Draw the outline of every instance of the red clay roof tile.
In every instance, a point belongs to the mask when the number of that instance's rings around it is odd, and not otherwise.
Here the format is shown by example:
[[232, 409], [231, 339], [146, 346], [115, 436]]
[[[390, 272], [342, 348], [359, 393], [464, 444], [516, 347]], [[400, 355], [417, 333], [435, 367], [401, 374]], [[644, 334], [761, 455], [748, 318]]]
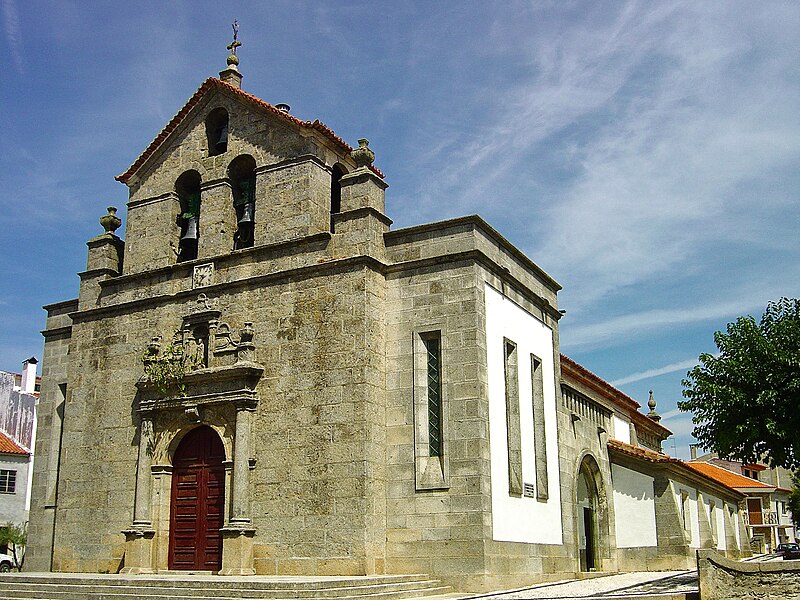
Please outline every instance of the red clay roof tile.
[[[318, 120], [312, 121], [303, 121], [244, 91], [239, 88], [214, 77], [207, 79], [136, 160], [124, 173], [114, 178], [125, 184], [132, 177], [157, 150], [160, 145], [180, 124], [186, 116], [200, 101], [205, 94], [214, 87], [219, 87], [233, 93], [257, 106], [262, 109], [267, 110], [302, 127], [319, 131], [346, 152], [349, 153], [353, 149], [346, 142]], [[383, 173], [374, 166], [370, 168], [378, 177], [384, 178]]]
[[0, 431], [0, 453], [7, 454], [13, 454], [29, 456], [31, 452], [29, 452], [17, 444], [9, 437], [4, 433]]

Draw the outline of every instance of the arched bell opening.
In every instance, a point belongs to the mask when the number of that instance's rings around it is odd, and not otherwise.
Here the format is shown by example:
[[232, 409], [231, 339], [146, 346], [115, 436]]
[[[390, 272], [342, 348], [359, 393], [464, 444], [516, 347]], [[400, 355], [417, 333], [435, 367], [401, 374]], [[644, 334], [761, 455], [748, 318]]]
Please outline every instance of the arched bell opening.
[[333, 166], [331, 173], [331, 185], [330, 208], [331, 217], [330, 224], [330, 230], [332, 234], [335, 230], [334, 215], [341, 212], [341, 185], [340, 180], [347, 172], [344, 166], [338, 163]]
[[220, 107], [211, 111], [207, 117], [205, 122], [208, 147], [208, 155], [213, 156], [221, 154], [227, 151], [228, 143], [229, 121], [228, 113], [224, 108]]
[[180, 202], [180, 212], [177, 218], [177, 224], [180, 228], [180, 235], [177, 258], [178, 263], [196, 259], [198, 255], [200, 208], [201, 202], [201, 176], [197, 171], [191, 170], [183, 173], [176, 181], [175, 190]]
[[228, 168], [228, 175], [231, 182], [233, 200], [236, 216], [236, 229], [233, 242], [234, 249], [246, 248], [254, 246], [255, 206], [255, 190], [256, 182], [255, 169], [256, 165], [254, 157], [248, 155], [241, 155], [232, 161]]
[[206, 425], [201, 425], [187, 432], [177, 445], [172, 458], [168, 568], [172, 570], [194, 570], [218, 572], [222, 566], [222, 530], [225, 519], [225, 448], [222, 440], [215, 430]]

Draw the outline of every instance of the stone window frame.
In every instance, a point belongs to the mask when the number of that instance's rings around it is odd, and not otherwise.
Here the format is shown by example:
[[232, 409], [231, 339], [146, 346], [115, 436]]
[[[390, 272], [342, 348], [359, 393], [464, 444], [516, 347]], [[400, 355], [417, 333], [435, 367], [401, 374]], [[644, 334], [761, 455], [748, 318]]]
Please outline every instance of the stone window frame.
[[718, 530], [716, 516], [716, 503], [714, 500], [710, 500], [708, 506], [709, 529], [711, 538], [714, 545], [716, 546], [718, 542]]
[[549, 497], [549, 489], [547, 463], [546, 430], [544, 392], [543, 363], [541, 359], [531, 352], [530, 356], [531, 370], [531, 396], [533, 420], [535, 463], [536, 498], [541, 501], [547, 501]]
[[[426, 490], [449, 489], [449, 445], [448, 441], [449, 425], [449, 390], [447, 375], [448, 369], [447, 357], [448, 351], [445, 332], [442, 324], [413, 329], [412, 353], [413, 357], [413, 393], [415, 468], [415, 490]], [[440, 392], [440, 451], [438, 456], [431, 454], [430, 439], [428, 370], [428, 351], [425, 339], [439, 338]]]
[[689, 503], [690, 495], [688, 491], [684, 490], [680, 490], [680, 512], [683, 530], [689, 532], [691, 531], [691, 512]]
[[16, 489], [17, 469], [0, 469], [0, 494], [16, 494]]
[[519, 389], [519, 370], [518, 347], [516, 343], [505, 336], [503, 342], [503, 351], [505, 391], [508, 477], [509, 495], [522, 496], [523, 492], [521, 425]]

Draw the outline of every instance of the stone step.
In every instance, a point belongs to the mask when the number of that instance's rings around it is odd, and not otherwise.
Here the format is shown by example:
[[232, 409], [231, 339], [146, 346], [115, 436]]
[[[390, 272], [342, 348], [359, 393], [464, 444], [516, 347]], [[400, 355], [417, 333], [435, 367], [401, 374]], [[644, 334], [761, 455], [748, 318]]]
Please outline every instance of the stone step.
[[397, 600], [440, 595], [451, 590], [437, 581], [421, 576], [386, 576], [339, 578], [310, 577], [240, 578], [160, 576], [126, 576], [104, 575], [92, 576], [68, 574], [43, 574], [27, 575], [0, 575], [0, 597], [9, 600], [119, 600], [153, 599], [222, 600], [257, 598], [272, 600], [330, 599], [341, 600], [373, 598]]

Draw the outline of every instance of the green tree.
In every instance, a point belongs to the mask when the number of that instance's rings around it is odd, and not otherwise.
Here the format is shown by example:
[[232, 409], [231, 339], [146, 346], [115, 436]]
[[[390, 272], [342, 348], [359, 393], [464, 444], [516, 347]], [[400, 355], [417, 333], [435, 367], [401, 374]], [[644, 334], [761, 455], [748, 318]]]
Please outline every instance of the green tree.
[[0, 545], [7, 545], [13, 558], [18, 571], [22, 571], [25, 555], [25, 546], [27, 542], [27, 533], [25, 527], [9, 522], [0, 527]]
[[678, 402], [679, 409], [693, 413], [694, 435], [701, 445], [726, 457], [748, 462], [765, 460], [773, 466], [782, 466], [792, 469], [800, 466], [800, 300], [784, 298], [768, 304], [759, 324], [750, 316], [744, 316], [727, 325], [727, 333], [716, 332], [714, 338], [719, 355], [701, 354], [700, 363], [691, 370], [683, 381], [685, 400]]

